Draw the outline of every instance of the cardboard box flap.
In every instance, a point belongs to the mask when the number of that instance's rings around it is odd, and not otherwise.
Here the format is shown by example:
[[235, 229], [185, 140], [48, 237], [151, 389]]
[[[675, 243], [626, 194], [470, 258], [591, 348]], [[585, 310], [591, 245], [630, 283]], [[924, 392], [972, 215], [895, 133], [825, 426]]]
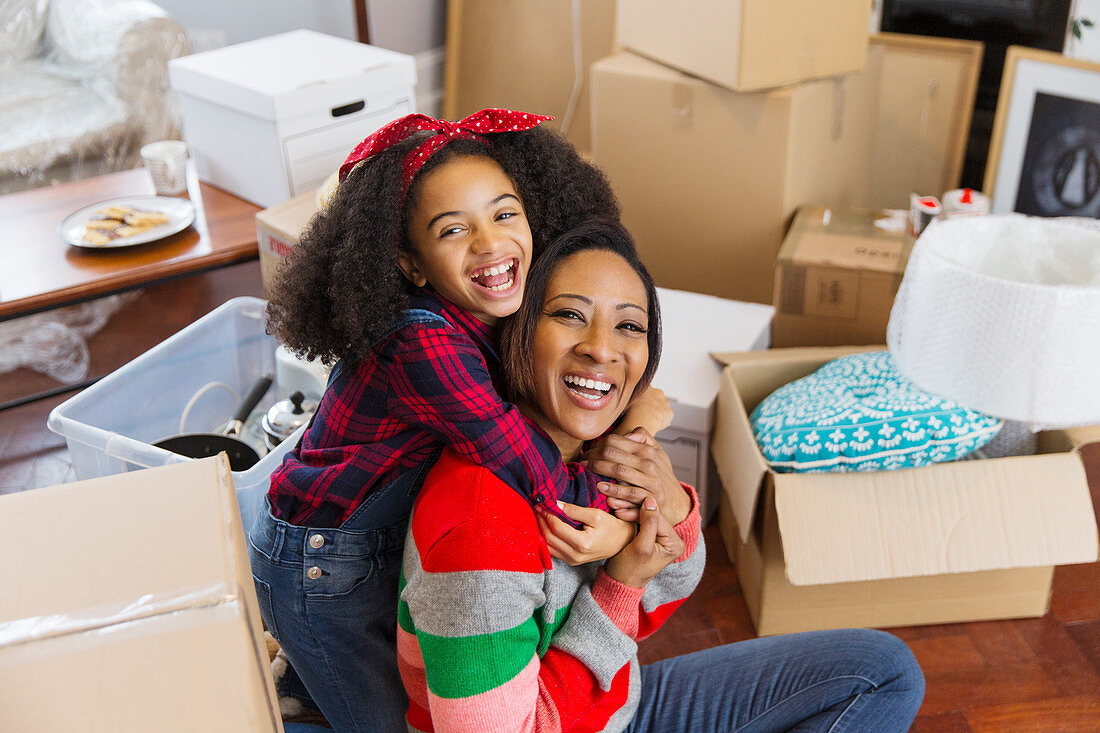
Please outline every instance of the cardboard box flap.
[[1096, 561], [1098, 554], [1097, 528], [1084, 470], [1077, 453], [1067, 453], [959, 462], [891, 472], [775, 475], [775, 500], [788, 580], [796, 586]]
[[908, 211], [849, 207], [828, 207], [815, 205], [799, 207], [777, 258], [779, 263], [789, 263], [799, 266], [818, 266], [890, 273], [903, 271], [913, 240], [909, 233]]
[[[712, 352], [710, 356], [724, 366], [749, 363], [764, 362], [771, 364], [813, 362], [815, 369], [826, 361], [853, 353], [868, 351], [886, 350], [886, 345], [865, 345], [863, 346], [812, 347], [797, 347], [749, 352]], [[746, 410], [751, 412], [756, 403]], [[777, 382], [776, 388], [784, 383]]]
[[742, 397], [730, 367], [722, 371], [717, 402], [717, 414], [724, 417], [715, 421], [711, 450], [717, 471], [726, 490], [742, 542], [747, 540], [752, 524], [752, 519], [761, 490], [762, 481], [768, 470], [768, 466], [759, 451], [755, 449], [755, 443], [746, 413], [740, 406]]
[[1083, 426], [1065, 429], [1057, 432], [1065, 435], [1071, 446], [1076, 449], [1089, 444], [1100, 442], [1100, 425], [1093, 425], [1089, 426]]
[[[853, 347], [821, 348], [820, 347], [750, 352], [712, 352], [711, 357], [728, 366], [723, 372], [719, 388], [717, 415], [711, 449], [717, 470], [730, 495], [730, 502], [742, 541], [748, 537], [764, 477], [770, 467], [757, 447], [748, 418], [754, 408], [777, 387], [812, 373], [822, 362], [853, 352]], [[866, 350], [884, 349], [879, 347], [862, 347]]]

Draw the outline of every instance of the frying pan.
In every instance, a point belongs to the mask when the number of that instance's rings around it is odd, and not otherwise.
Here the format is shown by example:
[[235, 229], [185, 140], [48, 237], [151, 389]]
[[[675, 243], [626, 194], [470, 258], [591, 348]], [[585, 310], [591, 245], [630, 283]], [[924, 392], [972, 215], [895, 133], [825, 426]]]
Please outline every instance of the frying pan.
[[236, 437], [252, 411], [270, 388], [273, 379], [272, 375], [265, 375], [254, 382], [240, 404], [235, 414], [222, 433], [198, 433], [173, 436], [157, 441], [153, 445], [190, 458], [204, 458], [223, 452], [227, 453], [232, 471], [246, 471], [261, 459], [252, 446]]

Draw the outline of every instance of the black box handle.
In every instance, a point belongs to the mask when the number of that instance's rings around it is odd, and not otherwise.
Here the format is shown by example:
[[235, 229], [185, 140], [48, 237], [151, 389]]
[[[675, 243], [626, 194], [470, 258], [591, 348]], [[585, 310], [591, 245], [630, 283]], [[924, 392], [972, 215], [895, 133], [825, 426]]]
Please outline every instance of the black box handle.
[[365, 108], [365, 100], [360, 100], [355, 102], [340, 106], [331, 109], [331, 115], [334, 117], [338, 117], [355, 113]]

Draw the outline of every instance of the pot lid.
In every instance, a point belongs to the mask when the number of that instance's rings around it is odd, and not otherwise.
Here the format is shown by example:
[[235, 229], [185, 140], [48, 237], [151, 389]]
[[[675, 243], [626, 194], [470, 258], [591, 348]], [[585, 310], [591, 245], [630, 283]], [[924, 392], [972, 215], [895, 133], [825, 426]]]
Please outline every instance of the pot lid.
[[284, 439], [310, 420], [317, 407], [317, 402], [306, 399], [304, 394], [300, 391], [294, 391], [289, 398], [275, 403], [264, 416], [261, 421], [264, 431], [273, 438], [280, 441]]

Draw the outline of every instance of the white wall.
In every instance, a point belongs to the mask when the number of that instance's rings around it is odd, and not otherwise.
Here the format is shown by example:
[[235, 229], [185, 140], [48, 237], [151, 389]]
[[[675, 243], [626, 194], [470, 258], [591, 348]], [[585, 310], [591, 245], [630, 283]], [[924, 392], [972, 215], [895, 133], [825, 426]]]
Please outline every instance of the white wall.
[[1067, 32], [1065, 52], [1068, 56], [1095, 61], [1100, 61], [1100, 0], [1075, 0], [1070, 11], [1070, 17], [1071, 21], [1075, 18], [1079, 19], [1086, 18], [1092, 21], [1093, 28], [1081, 27], [1082, 39], [1078, 40]]
[[367, 0], [369, 29], [371, 44], [413, 55], [443, 47], [445, 42], [445, 0]]
[[310, 29], [349, 39], [356, 39], [354, 6], [350, 0], [154, 0], [163, 8], [182, 23], [189, 33], [196, 51], [237, 43], [300, 28]]
[[[184, 25], [198, 51], [241, 42], [295, 29], [305, 28], [349, 39], [357, 38], [353, 0], [154, 0]], [[446, 0], [367, 0], [368, 22], [372, 45], [415, 55], [444, 46]]]

